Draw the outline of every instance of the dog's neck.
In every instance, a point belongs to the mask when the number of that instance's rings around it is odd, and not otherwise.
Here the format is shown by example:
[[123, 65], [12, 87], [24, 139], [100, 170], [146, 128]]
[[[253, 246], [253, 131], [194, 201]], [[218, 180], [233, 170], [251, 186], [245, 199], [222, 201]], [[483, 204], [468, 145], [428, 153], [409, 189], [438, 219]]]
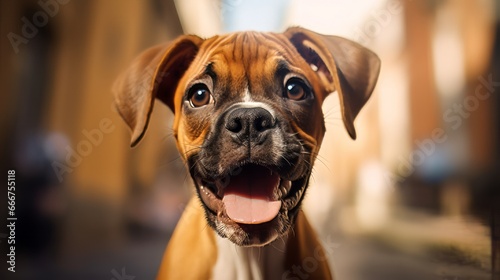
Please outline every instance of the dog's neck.
[[285, 254], [287, 239], [286, 237], [282, 238], [262, 247], [241, 247], [236, 245], [227, 239], [217, 236], [216, 241], [218, 252], [217, 260], [212, 275], [212, 279], [244, 280], [259, 279], [281, 279], [284, 272]]

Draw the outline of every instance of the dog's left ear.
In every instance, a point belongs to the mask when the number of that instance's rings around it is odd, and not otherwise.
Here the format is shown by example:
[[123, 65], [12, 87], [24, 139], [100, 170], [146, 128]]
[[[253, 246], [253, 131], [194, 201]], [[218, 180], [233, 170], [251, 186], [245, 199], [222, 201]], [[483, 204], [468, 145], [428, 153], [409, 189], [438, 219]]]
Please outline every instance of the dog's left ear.
[[352, 139], [356, 139], [356, 133], [353, 122], [359, 112], [371, 95], [377, 80], [380, 68], [380, 60], [376, 54], [360, 45], [350, 40], [335, 36], [322, 35], [300, 27], [293, 27], [285, 31], [284, 34], [295, 47], [300, 54], [313, 69], [317, 72], [324, 87], [327, 93], [337, 90], [340, 100], [343, 120], [346, 128]]
[[170, 43], [155, 46], [145, 51], [137, 57], [132, 65], [114, 84], [113, 89], [115, 100], [115, 105], [120, 115], [131, 129], [132, 133], [131, 146], [135, 146], [145, 134], [153, 108], [155, 98], [159, 99], [169, 107], [175, 114], [175, 106], [174, 97], [177, 86], [180, 80], [194, 59], [203, 41], [200, 37], [192, 35], [184, 35]]

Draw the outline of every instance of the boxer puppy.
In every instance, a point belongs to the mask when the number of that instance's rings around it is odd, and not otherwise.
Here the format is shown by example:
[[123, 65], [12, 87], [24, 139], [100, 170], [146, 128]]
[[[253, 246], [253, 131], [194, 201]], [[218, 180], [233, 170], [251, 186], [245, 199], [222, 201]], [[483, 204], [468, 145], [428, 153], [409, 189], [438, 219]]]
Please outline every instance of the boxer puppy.
[[[147, 49], [115, 85], [116, 108], [132, 131], [131, 145], [135, 146], [144, 136], [155, 99], [159, 99], [175, 113], [173, 130], [179, 152], [186, 163], [198, 194], [188, 205], [170, 241], [157, 279], [331, 279], [331, 273], [322, 247], [300, 208], [313, 166], [325, 132], [322, 103], [331, 92], [337, 91], [340, 101], [343, 121], [350, 136], [356, 138], [353, 121], [372, 93], [379, 73], [380, 61], [374, 53], [354, 42], [339, 37], [322, 35], [296, 26], [281, 33], [239, 32], [205, 39], [192, 35], [181, 36], [173, 42]], [[315, 266], [306, 265], [307, 258], [313, 258]]]

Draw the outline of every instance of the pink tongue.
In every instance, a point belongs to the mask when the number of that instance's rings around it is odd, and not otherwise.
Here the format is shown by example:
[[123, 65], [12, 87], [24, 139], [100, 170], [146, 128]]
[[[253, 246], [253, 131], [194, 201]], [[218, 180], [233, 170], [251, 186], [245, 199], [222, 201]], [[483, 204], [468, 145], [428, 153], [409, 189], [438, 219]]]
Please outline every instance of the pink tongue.
[[226, 212], [230, 219], [236, 222], [246, 224], [258, 224], [268, 222], [277, 216], [281, 207], [281, 201], [271, 201], [272, 194], [279, 182], [279, 176], [276, 174], [271, 175], [269, 170], [263, 167], [251, 165], [251, 166], [244, 166], [240, 174], [231, 177], [228, 186], [225, 188], [222, 200], [225, 206]]

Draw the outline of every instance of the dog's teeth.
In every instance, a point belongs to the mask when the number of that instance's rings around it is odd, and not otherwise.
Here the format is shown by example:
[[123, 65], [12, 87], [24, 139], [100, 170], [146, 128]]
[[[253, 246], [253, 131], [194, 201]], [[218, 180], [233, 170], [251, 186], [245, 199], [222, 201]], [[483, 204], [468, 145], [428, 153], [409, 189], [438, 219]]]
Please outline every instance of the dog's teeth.
[[281, 180], [279, 188], [280, 193], [280, 197], [282, 198], [286, 196], [289, 192], [291, 187], [291, 182], [289, 181], [285, 181]]
[[286, 189], [284, 187], [280, 187], [280, 197], [282, 197], [283, 198], [286, 194]]
[[285, 181], [283, 185], [284, 189], [285, 188], [287, 194], [290, 190], [291, 188], [291, 181]]

